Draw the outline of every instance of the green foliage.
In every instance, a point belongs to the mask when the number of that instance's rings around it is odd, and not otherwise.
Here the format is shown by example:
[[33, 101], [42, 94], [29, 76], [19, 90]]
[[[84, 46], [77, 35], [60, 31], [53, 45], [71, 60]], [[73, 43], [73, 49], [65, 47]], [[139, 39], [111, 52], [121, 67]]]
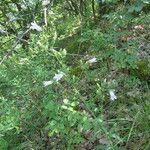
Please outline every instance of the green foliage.
[[[47, 5], [48, 15], [44, 16], [44, 7], [41, 1], [13, 1], [8, 0], [0, 2], [2, 10], [0, 10], [2, 26], [0, 24], [0, 39], [2, 43], [0, 53], [0, 149], [5, 150], [10, 149], [15, 150], [34, 149], [38, 150], [55, 149], [69, 150], [80, 149], [114, 150], [131, 149], [148, 149], [150, 145], [149, 140], [150, 93], [149, 48], [149, 36], [147, 32], [149, 31], [149, 15], [144, 14], [144, 8], [148, 8], [150, 2], [146, 1], [136, 1], [126, 6], [119, 1], [105, 0], [102, 7], [108, 6], [104, 16], [99, 19], [99, 3], [94, 2], [94, 9], [91, 1], [69, 1], [56, 1]], [[31, 30], [31, 23], [35, 20], [41, 31], [35, 30]], [[140, 16], [135, 16], [131, 13], [140, 13]], [[10, 21], [11, 17], [15, 21]]]
[[141, 10], [145, 11], [142, 9], [146, 8], [146, 6], [150, 5], [150, 2], [147, 0], [136, 0], [133, 4], [128, 7], [128, 12], [132, 13], [137, 12], [137, 13], [143, 11]]
[[0, 138], [0, 149], [7, 150], [8, 148], [8, 142], [6, 141], [2, 138]]

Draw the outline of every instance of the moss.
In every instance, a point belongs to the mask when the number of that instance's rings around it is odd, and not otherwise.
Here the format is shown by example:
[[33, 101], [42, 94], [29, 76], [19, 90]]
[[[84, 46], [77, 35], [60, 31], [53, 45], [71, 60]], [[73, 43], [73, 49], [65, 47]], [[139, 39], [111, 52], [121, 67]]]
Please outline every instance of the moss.
[[66, 37], [63, 39], [56, 41], [55, 46], [55, 47], [60, 48], [66, 49], [68, 53], [79, 53], [79, 51], [81, 55], [82, 54], [88, 50], [91, 45], [90, 41], [85, 42], [81, 44], [80, 42], [80, 38], [81, 38], [80, 32], [77, 33], [71, 36]]
[[74, 39], [73, 41], [69, 42], [67, 46], [66, 47], [67, 52], [72, 53], [76, 53], [77, 52], [79, 48], [79, 44], [78, 39]]
[[76, 66], [78, 67], [75, 67], [70, 70], [70, 75], [79, 76], [81, 75], [83, 70], [82, 69], [80, 66]]
[[132, 70], [131, 72], [132, 74], [137, 76], [138, 77], [143, 80], [149, 81], [150, 79], [150, 74], [149, 61], [146, 59], [142, 59], [144, 60], [141, 60], [137, 62], [137, 67], [138, 65], [137, 69]]

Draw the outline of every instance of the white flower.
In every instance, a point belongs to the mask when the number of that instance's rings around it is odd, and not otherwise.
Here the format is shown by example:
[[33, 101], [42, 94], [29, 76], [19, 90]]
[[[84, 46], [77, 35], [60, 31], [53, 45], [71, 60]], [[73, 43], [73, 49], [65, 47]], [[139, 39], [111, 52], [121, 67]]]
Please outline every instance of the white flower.
[[43, 84], [45, 87], [49, 85], [53, 84], [54, 81], [56, 81], [56, 82], [62, 79], [62, 78], [65, 74], [62, 72], [58, 71], [58, 74], [55, 74], [55, 75], [52, 80], [48, 81], [43, 81]]
[[0, 29], [0, 33], [5, 33], [6, 34], [8, 32], [4, 31], [6, 30]]
[[64, 75], [64, 73], [63, 72], [59, 72], [58, 70], [58, 74], [55, 74], [54, 78], [53, 76], [53, 80], [57, 81], [61, 80], [61, 79]]
[[38, 25], [37, 24], [35, 21], [31, 23], [30, 29], [40, 31], [43, 29]]
[[52, 84], [54, 82], [52, 81], [43, 81], [43, 84], [45, 87]]
[[49, 4], [50, 3], [49, 0], [43, 0], [42, 5], [45, 6]]
[[135, 29], [143, 30], [144, 28], [144, 26], [142, 25], [141, 25], [134, 26], [134, 30]]
[[94, 63], [98, 61], [97, 60], [96, 57], [94, 57], [86, 62], [90, 63]]
[[67, 99], [65, 99], [63, 100], [64, 104], [68, 104], [69, 100]]
[[116, 100], [117, 98], [114, 92], [114, 90], [109, 90], [110, 98], [112, 101]]

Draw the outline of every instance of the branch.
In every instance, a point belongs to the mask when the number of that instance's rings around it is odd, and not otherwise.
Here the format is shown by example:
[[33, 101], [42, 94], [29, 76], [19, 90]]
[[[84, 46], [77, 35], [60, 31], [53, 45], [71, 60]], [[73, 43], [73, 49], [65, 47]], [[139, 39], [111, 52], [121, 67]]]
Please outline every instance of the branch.
[[14, 50], [16, 46], [17, 46], [20, 41], [22, 41], [22, 39], [31, 29], [30, 28], [28, 29], [24, 32], [22, 34], [19, 38], [18, 36], [17, 39], [15, 43], [13, 45], [11, 49], [7, 51], [7, 53], [3, 58], [0, 63], [0, 66], [4, 61], [4, 60], [8, 58], [8, 56], [12, 55], [12, 53], [16, 50]]

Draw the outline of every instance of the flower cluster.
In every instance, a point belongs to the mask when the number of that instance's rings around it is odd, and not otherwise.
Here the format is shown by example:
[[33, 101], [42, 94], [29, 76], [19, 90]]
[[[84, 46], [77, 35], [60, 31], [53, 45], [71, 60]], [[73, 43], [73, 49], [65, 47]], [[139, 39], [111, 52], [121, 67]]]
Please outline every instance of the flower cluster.
[[[57, 82], [62, 79], [65, 74], [63, 72], [59, 71], [58, 72], [58, 73], [54, 75], [53, 79], [49, 81], [43, 81], [43, 84], [45, 87], [49, 85], [53, 84], [53, 82]], [[111, 90], [113, 89], [109, 90], [110, 100], [113, 101], [117, 99], [117, 96], [116, 96], [114, 91], [116, 90]], [[87, 61], [87, 63], [91, 64], [92, 63], [96, 63], [97, 61], [96, 57], [93, 57], [93, 58]]]
[[58, 71], [58, 74], [55, 74], [52, 80], [48, 81], [43, 81], [43, 84], [45, 87], [49, 85], [54, 84], [52, 83], [56, 81], [57, 82], [62, 79], [65, 74], [62, 72]]

